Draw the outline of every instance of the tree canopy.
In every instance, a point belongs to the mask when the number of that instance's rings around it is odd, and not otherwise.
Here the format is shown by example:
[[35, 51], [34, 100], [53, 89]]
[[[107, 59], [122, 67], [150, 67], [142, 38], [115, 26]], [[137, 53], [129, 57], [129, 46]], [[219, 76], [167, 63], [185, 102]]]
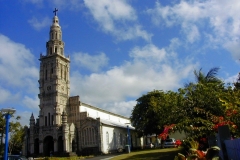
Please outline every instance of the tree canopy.
[[221, 79], [217, 77], [218, 68], [211, 68], [207, 74], [203, 74], [202, 69], [193, 71], [197, 82], [192, 82], [179, 89], [178, 92], [169, 91], [155, 90], [144, 95], [137, 99], [137, 103], [134, 107], [130, 118], [137, 131], [144, 133], [145, 135], [150, 134], [158, 134], [162, 132], [166, 124], [168, 126], [174, 123], [174, 129], [176, 130], [183, 131], [193, 137], [202, 137], [200, 136], [215, 134], [219, 125], [229, 125], [232, 133], [237, 134], [240, 132], [236, 127], [240, 125], [240, 109], [239, 111], [240, 103], [239, 97], [240, 95], [240, 90], [236, 89], [236, 84], [235, 87], [226, 86]]
[[151, 134], [160, 134], [163, 130], [165, 125], [176, 122], [179, 120], [180, 116], [177, 118], [174, 116], [178, 110], [179, 100], [180, 99], [184, 97], [179, 97], [179, 94], [175, 93], [176, 92], [169, 91], [165, 92], [161, 90], [154, 90], [154, 91], [148, 93], [148, 94], [144, 95], [138, 99], [137, 98], [137, 103], [133, 110], [130, 118], [137, 131], [144, 134], [144, 135]]

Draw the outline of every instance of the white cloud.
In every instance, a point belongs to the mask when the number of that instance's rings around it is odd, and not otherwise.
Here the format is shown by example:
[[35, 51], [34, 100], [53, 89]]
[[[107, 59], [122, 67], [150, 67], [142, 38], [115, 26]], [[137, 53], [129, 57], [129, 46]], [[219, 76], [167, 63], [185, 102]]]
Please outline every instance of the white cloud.
[[121, 115], [123, 115], [127, 117], [130, 117], [134, 106], [136, 105], [136, 101], [135, 100], [133, 101], [124, 101], [118, 102], [108, 103], [102, 104], [102, 108], [111, 112], [114, 113]]
[[229, 41], [225, 43], [225, 48], [231, 52], [234, 59], [239, 60], [240, 58], [240, 43], [238, 38], [237, 40], [235, 40]]
[[0, 82], [6, 86], [14, 87], [18, 87], [22, 88], [25, 87], [25, 89], [29, 90], [33, 89], [30, 87], [35, 87], [34, 91], [37, 90], [35, 85], [32, 84], [37, 82], [38, 74], [38, 70], [34, 65], [34, 57], [30, 52], [29, 50], [25, 48], [25, 46], [19, 43], [16, 43], [12, 41], [7, 37], [3, 35], [0, 34], [0, 75], [5, 75], [0, 77]]
[[0, 87], [0, 96], [1, 94], [0, 99], [0, 104], [6, 102], [10, 100], [11, 94], [8, 90], [4, 90], [6, 89]]
[[141, 26], [136, 23], [137, 17], [134, 9], [128, 4], [126, 0], [103, 0], [99, 1], [93, 0], [84, 0], [84, 2], [86, 6], [90, 11], [94, 18], [105, 32], [110, 33], [117, 37], [120, 40], [126, 40], [133, 39], [139, 37], [140, 37], [148, 41], [150, 41], [152, 35], [143, 30]]
[[[192, 43], [200, 39], [202, 33], [203, 34], [212, 39], [204, 39], [204, 41], [210, 41], [205, 43], [208, 44], [211, 42], [211, 46], [219, 45], [224, 46], [232, 53], [233, 57], [236, 57], [236, 48], [235, 46], [236, 42], [232, 39], [237, 39], [240, 35], [240, 15], [238, 14], [240, 5], [240, 0], [231, 0], [227, 1], [223, 0], [194, 1], [188, 1], [184, 0], [177, 3], [172, 3], [172, 5], [166, 6], [161, 5], [159, 2], [156, 2], [155, 8], [146, 10], [151, 15], [153, 23], [157, 25], [161, 25], [170, 27], [177, 26], [181, 26], [181, 29], [185, 35], [188, 42]], [[205, 36], [202, 37], [206, 38]]]
[[39, 31], [40, 30], [46, 27], [49, 27], [51, 23], [51, 19], [49, 17], [45, 17], [40, 20], [35, 17], [32, 17], [29, 21], [28, 19], [28, 23], [35, 29]]
[[[39, 118], [35, 115], [38, 115], [38, 113], [36, 112], [34, 113], [35, 112], [23, 111], [16, 110], [16, 113], [13, 115], [18, 116], [22, 117], [20, 119], [20, 120], [17, 121], [20, 122], [22, 126], [26, 126], [25, 125], [29, 127], [31, 114], [32, 114], [32, 113], [36, 116], [33, 118]], [[14, 122], [14, 119], [10, 119], [13, 120]]]
[[95, 72], [100, 70], [100, 69], [108, 64], [108, 60], [109, 60], [107, 56], [103, 53], [97, 54], [99, 55], [94, 55], [92, 56], [86, 53], [74, 53], [72, 57], [73, 57], [73, 63], [77, 66], [84, 67], [90, 70]]
[[25, 2], [30, 3], [38, 5], [41, 5], [43, 2], [43, 0], [24, 0], [23, 2], [27, 3]]
[[76, 0], [53, 0], [49, 1], [50, 4], [54, 6], [61, 10], [68, 9], [72, 11], [76, 11], [80, 10], [83, 6], [84, 5], [80, 2], [82, 1]]
[[37, 97], [32, 98], [25, 95], [22, 101], [22, 102], [24, 106], [25, 107], [29, 108], [29, 109], [37, 111], [38, 109], [39, 111], [39, 106], [38, 108], [39, 102], [39, 98]]
[[191, 24], [185, 25], [183, 23], [183, 31], [186, 35], [187, 39], [188, 42], [193, 43], [199, 39], [200, 38], [200, 34], [197, 26], [195, 25], [189, 25]]
[[130, 20], [136, 20], [137, 17], [136, 17], [134, 9], [129, 5], [127, 4], [126, 0], [114, 0], [116, 1], [106, 0], [99, 1], [93, 0], [84, 0], [85, 5], [90, 9], [96, 19], [99, 20], [104, 19], [102, 20], [109, 23], [113, 20], [123, 20], [121, 21]]
[[[105, 72], [99, 73], [95, 73], [88, 76], [83, 76], [77, 71], [73, 72], [71, 76], [71, 95], [81, 95], [81, 100], [86, 103], [92, 104], [105, 109], [108, 110], [114, 111], [113, 106], [119, 105], [124, 108], [124, 106], [129, 108], [135, 104], [131, 101], [127, 102], [125, 100], [130, 98], [140, 97], [142, 94], [155, 89], [172, 90], [182, 86], [181, 81], [182, 79], [186, 78], [191, 74], [195, 64], [193, 64], [188, 60], [184, 60], [180, 62], [174, 54], [165, 50], [172, 50], [168, 48], [164, 49], [165, 48], [160, 49], [154, 45], [150, 44], [142, 47], [136, 47], [131, 50], [129, 54], [132, 59], [131, 61], [127, 61], [120, 66], [115, 66], [111, 69]], [[173, 40], [173, 43], [177, 43], [177, 40]], [[130, 111], [126, 109], [125, 115], [127, 115], [127, 111]]]
[[225, 84], [230, 83], [231, 84], [236, 82], [238, 78], [238, 74], [236, 74], [232, 76], [227, 78], [227, 79], [224, 80]]
[[132, 58], [139, 60], [137, 61], [141, 60], [148, 61], [148, 63], [158, 63], [162, 61], [166, 58], [166, 53], [165, 49], [158, 49], [155, 45], [151, 44], [147, 45], [142, 48], [138, 47], [133, 48], [130, 52], [130, 57], [134, 57]]

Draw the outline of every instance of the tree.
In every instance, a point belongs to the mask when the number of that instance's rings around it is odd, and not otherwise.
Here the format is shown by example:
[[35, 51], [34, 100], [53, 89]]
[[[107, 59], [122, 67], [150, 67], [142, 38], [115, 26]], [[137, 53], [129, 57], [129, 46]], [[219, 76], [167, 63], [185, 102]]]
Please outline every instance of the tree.
[[[15, 121], [10, 122], [9, 125], [10, 123], [9, 132], [10, 136], [9, 137], [9, 146], [10, 146], [10, 140], [11, 142], [13, 138], [14, 139], [16, 140], [15, 135], [16, 137], [16, 135], [12, 133], [17, 133], [19, 129], [20, 127], [21, 129], [21, 124], [17, 121], [21, 118], [20, 116], [16, 116], [14, 120]], [[4, 117], [4, 113], [3, 115], [1, 111], [0, 114], [0, 133], [2, 136], [2, 138], [5, 134], [6, 128], [6, 122]], [[3, 150], [4, 150], [3, 146], [4, 146], [2, 139], [1, 138], [1, 142], [0, 153], [3, 154]], [[18, 141], [17, 141], [19, 145], [22, 145], [23, 140], [22, 138], [22, 142]], [[11, 115], [11, 117], [14, 117], [14, 115]], [[13, 151], [15, 147], [13, 147], [12, 149]], [[9, 151], [10, 151], [10, 147], [9, 147]]]
[[234, 84], [235, 88], [233, 89], [240, 90], [240, 74], [239, 72], [237, 80]]
[[206, 76], [202, 73], [201, 69], [197, 72], [195, 69], [194, 73], [198, 83], [190, 83], [183, 88], [184, 89], [179, 89], [179, 93], [184, 95], [184, 102], [182, 107], [181, 105], [182, 111], [185, 115], [181, 122], [177, 124], [178, 130], [183, 130], [188, 133], [195, 137], [214, 134], [213, 125], [214, 127], [213, 117], [218, 117], [224, 115], [224, 108], [219, 98], [220, 94], [225, 91], [224, 84], [220, 79], [215, 76], [219, 68], [213, 68], [208, 72]]
[[206, 75], [202, 72], [202, 68], [198, 71], [194, 70], [194, 73], [197, 83], [222, 83], [222, 82], [218, 77], [217, 79], [217, 75], [219, 68], [217, 67], [213, 67], [215, 68], [210, 69]]
[[240, 136], [240, 98], [239, 100], [240, 94], [240, 90], [235, 88], [237, 87], [230, 87], [232, 86], [228, 87], [226, 91], [221, 93], [219, 97], [219, 98], [222, 103], [222, 104], [225, 109], [225, 113], [223, 118], [228, 122], [229, 127], [231, 131], [234, 136]]
[[168, 125], [176, 122], [179, 120], [175, 114], [179, 114], [176, 108], [178, 108], [179, 99], [181, 99], [181, 97], [179, 97], [178, 93], [170, 91], [165, 92], [161, 90], [155, 90], [137, 99], [137, 103], [133, 110], [130, 118], [137, 131], [145, 135], [152, 134], [157, 134], [155, 135], [161, 134], [163, 130], [165, 125]]
[[10, 154], [14, 151], [20, 153], [18, 152], [22, 150], [22, 148], [24, 137], [24, 126], [23, 128], [19, 122], [14, 122], [16, 123], [11, 123], [10, 130], [9, 148], [9, 152]]

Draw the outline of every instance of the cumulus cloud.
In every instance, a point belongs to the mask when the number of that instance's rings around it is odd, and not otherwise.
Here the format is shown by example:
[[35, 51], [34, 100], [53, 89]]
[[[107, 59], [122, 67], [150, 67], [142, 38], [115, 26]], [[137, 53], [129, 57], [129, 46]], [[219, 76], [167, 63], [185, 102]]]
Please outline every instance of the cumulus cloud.
[[28, 84], [33, 82], [31, 81], [36, 81], [38, 76], [38, 70], [34, 65], [34, 57], [28, 49], [23, 45], [19, 43], [16, 43], [12, 41], [7, 37], [3, 35], [0, 35], [0, 74], [5, 76], [1, 76], [0, 80], [2, 84], [9, 85], [16, 87], [25, 87], [30, 85]]
[[[81, 95], [81, 100], [86, 103], [92, 104], [108, 110], [114, 110], [112, 107], [116, 105], [125, 106], [126, 111], [128, 107], [133, 106], [133, 101], [124, 101], [127, 99], [135, 97], [140, 97], [144, 93], [156, 89], [170, 90], [175, 89], [181, 86], [181, 80], [188, 77], [195, 65], [190, 62], [192, 61], [184, 60], [180, 62], [176, 57], [172, 55], [169, 48], [159, 48], [152, 44], [141, 47], [137, 46], [129, 51], [129, 55], [132, 59], [129, 61], [125, 61], [122, 65], [118, 66], [114, 66], [109, 70], [105, 72], [92, 74], [83, 76], [78, 71], [74, 71], [71, 76], [71, 95]], [[176, 40], [173, 40], [173, 43], [176, 43]], [[126, 115], [126, 112], [123, 114]]]
[[43, 2], [43, 0], [24, 0], [23, 2], [27, 3], [25, 2], [30, 3], [38, 5], [41, 5]]
[[23, 100], [22, 101], [22, 102], [24, 106], [25, 107], [29, 108], [29, 109], [37, 111], [39, 109], [38, 104], [39, 106], [39, 98], [37, 96], [33, 98], [28, 96], [24, 96]]
[[233, 59], [239, 60], [240, 58], [240, 43], [238, 38], [237, 40], [235, 40], [229, 41], [225, 43], [224, 47], [231, 52], [233, 57], [235, 58]]
[[38, 108], [38, 98], [36, 97], [32, 98], [27, 95], [37, 94], [38, 90], [37, 82], [39, 73], [34, 61], [36, 58], [31, 54], [30, 50], [23, 45], [15, 42], [11, 40], [5, 36], [0, 34], [0, 75], [2, 75], [0, 78], [0, 83], [5, 85], [0, 86], [0, 93], [1, 97], [0, 100], [0, 104], [9, 105], [14, 108], [18, 108], [17, 113], [25, 120], [21, 121], [25, 124], [29, 124], [25, 122], [30, 119], [28, 114], [25, 118], [21, 113], [24, 108], [28, 108], [35, 109], [35, 113], [37, 111], [36, 108]]
[[62, 10], [64, 9], [68, 9], [72, 11], [76, 11], [80, 10], [83, 6], [84, 5], [80, 2], [82, 1], [76, 0], [52, 0], [48, 2], [50, 3], [54, 6]]
[[150, 44], [143, 47], [144, 48], [138, 47], [133, 48], [130, 52], [130, 57], [134, 57], [132, 58], [139, 60], [137, 61], [141, 60], [148, 61], [148, 63], [158, 63], [164, 60], [166, 56], [166, 53], [165, 49], [160, 49], [156, 46], [152, 44]]
[[109, 60], [107, 56], [103, 53], [101, 53], [97, 55], [93, 55], [93, 56], [86, 53], [81, 53], [82, 52], [78, 53], [74, 53], [72, 57], [73, 57], [73, 62], [75, 65], [76, 66], [84, 67], [90, 70], [91, 71], [95, 72], [100, 70], [100, 69], [108, 64], [108, 60]]
[[41, 19], [42, 20], [35, 18], [37, 17], [33, 17], [29, 20], [28, 21], [28, 22], [34, 29], [39, 31], [40, 30], [46, 27], [49, 27], [51, 23], [51, 19], [49, 17], [45, 17]]
[[[17, 121], [20, 122], [22, 126], [29, 126], [30, 122], [30, 117], [32, 113], [33, 113], [35, 118], [39, 118], [37, 117], [38, 113], [36, 112], [34, 113], [35, 112], [23, 111], [16, 110], [16, 111], [15, 115], [18, 116], [22, 117], [20, 118], [21, 119]], [[10, 119], [13, 120], [14, 122], [14, 119]]]
[[99, 24], [101, 26], [102, 30], [115, 36], [120, 40], [127, 40], [134, 39], [139, 37], [145, 39], [146, 41], [150, 41], [152, 35], [148, 33], [144, 30], [141, 28], [143, 27], [136, 23], [137, 17], [137, 16], [134, 9], [128, 4], [126, 0], [104, 0], [100, 1], [92, 0], [84, 0], [84, 3], [86, 7], [87, 7], [94, 18]]
[[134, 100], [130, 101], [123, 101], [119, 102], [107, 103], [102, 104], [102, 108], [111, 112], [116, 113], [120, 115], [125, 115], [123, 116], [130, 117], [131, 115], [131, 111], [132, 111], [134, 106], [136, 105], [136, 101]]
[[238, 74], [234, 74], [236, 75], [231, 76], [224, 80], [224, 81], [226, 84], [229, 83], [231, 84], [236, 82], [238, 78]]
[[0, 104], [6, 102], [10, 100], [11, 94], [9, 91], [1, 87], [0, 88], [0, 96], [1, 94], [0, 100]]
[[[184, 33], [188, 42], [192, 43], [200, 39], [202, 33], [209, 36], [202, 36], [205, 38], [211, 38], [209, 39], [204, 39], [208, 45], [211, 41], [211, 46], [218, 45], [222, 45], [226, 47], [232, 54], [234, 58], [236, 54], [236, 42], [232, 40], [240, 36], [240, 17], [238, 13], [240, 5], [240, 1], [236, 0], [231, 0], [227, 1], [221, 0], [211, 0], [207, 1], [182, 1], [171, 4], [173, 5], [165, 6], [161, 5], [157, 0], [155, 7], [152, 9], [148, 9], [147, 12], [151, 16], [153, 24], [168, 26], [166, 27], [180, 26], [182, 33]], [[208, 30], [207, 32], [206, 27]]]

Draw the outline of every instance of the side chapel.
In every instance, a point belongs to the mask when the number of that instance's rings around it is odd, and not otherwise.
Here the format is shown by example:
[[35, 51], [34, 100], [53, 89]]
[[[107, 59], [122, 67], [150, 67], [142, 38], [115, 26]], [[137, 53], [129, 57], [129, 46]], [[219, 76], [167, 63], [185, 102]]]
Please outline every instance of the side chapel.
[[[39, 92], [38, 96], [40, 100], [39, 109], [40, 107], [38, 118], [35, 119], [33, 113], [30, 118], [30, 127], [26, 129], [24, 149], [23, 150], [23, 154], [27, 156], [50, 156], [51, 154], [56, 155], [68, 156], [79, 154], [77, 155], [97, 154], [101, 153], [106, 154], [117, 151], [119, 148], [123, 148], [130, 143], [132, 148], [137, 147], [141, 147], [143, 142], [137, 136], [134, 132], [134, 128], [130, 124], [130, 119], [126, 117], [92, 106], [81, 101], [79, 96], [74, 96], [70, 97], [70, 78], [69, 74], [70, 70], [70, 56], [66, 57], [64, 54], [64, 43], [62, 40], [62, 33], [57, 14], [57, 9], [55, 9], [52, 24], [50, 27], [49, 40], [46, 44], [46, 55], [40, 55], [40, 65]], [[130, 130], [130, 135], [128, 138], [128, 131]]]

